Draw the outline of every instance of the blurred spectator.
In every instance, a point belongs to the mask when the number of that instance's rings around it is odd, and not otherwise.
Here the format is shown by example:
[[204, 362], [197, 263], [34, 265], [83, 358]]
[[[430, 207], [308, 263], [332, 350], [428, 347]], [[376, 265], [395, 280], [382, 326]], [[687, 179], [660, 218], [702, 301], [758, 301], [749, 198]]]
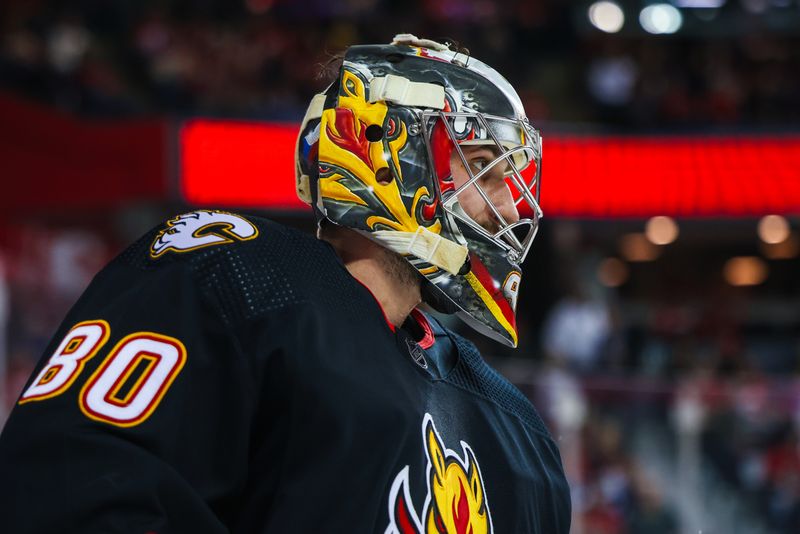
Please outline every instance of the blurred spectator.
[[788, 532], [800, 524], [800, 441], [797, 427], [787, 427], [782, 436], [771, 446], [766, 450], [764, 459], [766, 480], [771, 492], [768, 503], [769, 513], [774, 524], [783, 531]]
[[48, 249], [47, 263], [49, 270], [47, 279], [52, 291], [60, 296], [63, 300], [71, 305], [89, 284], [94, 276], [105, 264], [109, 257], [108, 247], [100, 237], [88, 231], [78, 230], [67, 230], [54, 233]]
[[679, 522], [675, 513], [665, 502], [660, 487], [644, 476], [637, 476], [634, 481], [634, 498], [636, 505], [627, 519], [627, 531], [633, 534], [639, 533], [654, 534], [676, 534], [680, 533]]
[[591, 298], [582, 290], [576, 289], [556, 303], [543, 325], [543, 347], [548, 357], [566, 363], [569, 368], [577, 372], [585, 373], [597, 370], [603, 355], [603, 350], [610, 337], [611, 329], [611, 320], [608, 308], [604, 302]]

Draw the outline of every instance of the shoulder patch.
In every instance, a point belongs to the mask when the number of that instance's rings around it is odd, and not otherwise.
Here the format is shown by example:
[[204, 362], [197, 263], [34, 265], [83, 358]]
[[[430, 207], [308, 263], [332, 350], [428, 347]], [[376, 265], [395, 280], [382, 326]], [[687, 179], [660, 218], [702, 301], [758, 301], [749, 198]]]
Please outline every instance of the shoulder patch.
[[168, 252], [183, 253], [211, 246], [255, 239], [259, 234], [257, 227], [245, 218], [235, 214], [216, 210], [197, 210], [176, 217], [167, 221], [165, 228], [159, 232], [150, 247], [150, 257], [155, 259]]

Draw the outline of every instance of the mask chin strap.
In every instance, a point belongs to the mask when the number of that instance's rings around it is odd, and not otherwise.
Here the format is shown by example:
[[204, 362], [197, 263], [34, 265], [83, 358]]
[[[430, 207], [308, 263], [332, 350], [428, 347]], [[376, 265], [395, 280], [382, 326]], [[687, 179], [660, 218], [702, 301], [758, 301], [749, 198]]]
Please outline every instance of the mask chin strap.
[[386, 231], [387, 230], [376, 231], [368, 234], [374, 239], [387, 248], [401, 255], [412, 255], [428, 263], [446, 271], [454, 275], [458, 275], [467, 260], [469, 252], [466, 247], [445, 238], [421, 226], [414, 232]]

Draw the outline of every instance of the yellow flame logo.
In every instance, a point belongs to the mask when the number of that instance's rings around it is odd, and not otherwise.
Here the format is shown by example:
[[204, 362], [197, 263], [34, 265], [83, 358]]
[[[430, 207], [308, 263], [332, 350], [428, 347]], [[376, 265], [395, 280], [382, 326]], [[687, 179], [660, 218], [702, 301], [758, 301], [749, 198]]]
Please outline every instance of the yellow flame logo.
[[470, 446], [462, 440], [463, 458], [458, 453], [445, 448], [430, 414], [426, 414], [423, 423], [423, 435], [428, 464], [428, 498], [421, 516], [416, 514], [410, 494], [408, 479], [408, 465], [397, 474], [390, 491], [389, 508], [390, 522], [386, 534], [488, 534], [493, 531], [491, 519], [479, 465]]

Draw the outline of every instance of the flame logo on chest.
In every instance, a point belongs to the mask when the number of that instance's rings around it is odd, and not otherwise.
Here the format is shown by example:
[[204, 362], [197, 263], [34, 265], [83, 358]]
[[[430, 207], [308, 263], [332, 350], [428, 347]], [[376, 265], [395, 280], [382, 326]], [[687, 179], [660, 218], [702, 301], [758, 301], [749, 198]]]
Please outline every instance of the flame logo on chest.
[[420, 516], [415, 511], [409, 488], [409, 466], [405, 466], [396, 476], [391, 487], [389, 501], [389, 524], [384, 534], [488, 534], [493, 532], [491, 517], [479, 465], [471, 448], [466, 442], [461, 441], [463, 456], [452, 450], [445, 448], [430, 414], [425, 414], [422, 427], [423, 441], [428, 462], [427, 477], [428, 493]]

